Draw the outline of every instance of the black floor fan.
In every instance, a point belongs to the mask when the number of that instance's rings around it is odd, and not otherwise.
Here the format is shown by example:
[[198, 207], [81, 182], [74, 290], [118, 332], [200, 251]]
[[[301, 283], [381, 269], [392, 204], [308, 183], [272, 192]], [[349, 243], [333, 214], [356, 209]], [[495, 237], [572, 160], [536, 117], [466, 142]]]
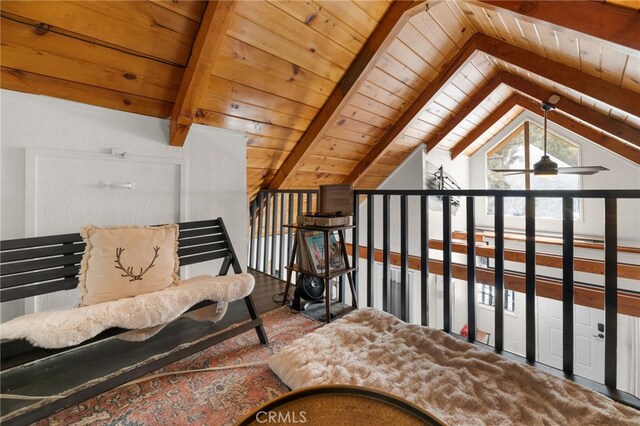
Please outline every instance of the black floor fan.
[[[312, 304], [321, 303], [323, 299], [325, 288], [324, 280], [318, 277], [302, 273], [297, 276], [296, 287], [292, 304], [293, 309], [299, 312], [305, 310]], [[303, 306], [301, 304], [303, 299], [307, 302]]]

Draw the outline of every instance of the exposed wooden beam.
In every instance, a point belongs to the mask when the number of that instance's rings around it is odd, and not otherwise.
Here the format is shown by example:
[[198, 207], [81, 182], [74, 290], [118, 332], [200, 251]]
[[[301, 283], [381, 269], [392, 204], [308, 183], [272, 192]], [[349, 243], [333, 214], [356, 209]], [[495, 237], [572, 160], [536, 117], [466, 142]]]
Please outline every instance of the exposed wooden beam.
[[[432, 149], [488, 96], [502, 83], [539, 102], [546, 100], [555, 93], [507, 72], [502, 71], [474, 95], [455, 116], [448, 121], [427, 143], [428, 150]], [[562, 96], [560, 100], [556, 105], [557, 110], [568, 115], [575, 120], [584, 122], [627, 141], [640, 147], [640, 130], [576, 103]], [[515, 97], [510, 103], [504, 102], [496, 112], [492, 113], [490, 117], [477, 126], [461, 141], [451, 150], [452, 159], [456, 157], [495, 123], [499, 119], [503, 117], [513, 106], [518, 105]]]
[[389, 148], [397, 136], [401, 135], [405, 129], [409, 127], [419, 113], [428, 103], [432, 99], [439, 94], [442, 89], [451, 79], [456, 74], [460, 68], [464, 66], [476, 50], [476, 39], [479, 34], [475, 34], [466, 43], [454, 58], [424, 90], [419, 95], [413, 103], [409, 106], [398, 120], [393, 125], [378, 141], [368, 154], [344, 180], [343, 183], [356, 185], [358, 182], [366, 173], [384, 154]]
[[460, 110], [456, 112], [454, 116], [448, 120], [444, 126], [434, 133], [426, 143], [427, 151], [429, 151], [433, 149], [452, 131], [478, 106], [501, 84], [501, 72], [495, 76], [484, 86], [472, 96], [470, 100], [465, 103]]
[[[640, 130], [598, 112], [575, 102], [565, 97], [561, 96], [560, 101], [555, 105], [556, 110], [566, 114], [574, 118], [589, 124], [639, 147], [640, 147]], [[501, 81], [519, 92], [532, 98], [538, 101], [546, 101], [554, 92], [541, 87], [534, 83], [523, 79], [507, 72], [501, 72]]]
[[347, 104], [354, 92], [352, 88], [357, 88], [366, 77], [378, 59], [408, 20], [415, 9], [421, 7], [421, 3], [414, 3], [406, 1], [395, 1], [389, 8], [342, 78], [298, 142], [296, 146], [269, 184], [269, 188], [278, 189], [287, 185], [320, 140], [328, 128], [333, 122], [343, 106]]
[[[604, 289], [576, 284], [574, 288], [574, 304], [603, 310], [604, 306]], [[562, 280], [538, 276], [536, 280], [536, 295], [543, 297], [562, 301]], [[640, 297], [636, 294], [618, 291], [618, 312], [635, 317], [640, 317]], [[505, 271], [504, 278], [505, 289], [525, 293], [525, 276], [521, 273]], [[476, 268], [476, 278], [478, 283], [490, 285], [495, 285], [495, 271], [490, 268]], [[467, 281], [467, 266], [459, 263], [452, 263], [451, 271], [453, 278]], [[443, 275], [443, 261], [429, 259], [429, 274]], [[409, 269], [421, 271], [421, 257], [410, 255], [408, 261]], [[393, 251], [390, 255], [390, 263], [395, 266], [400, 266], [400, 254]], [[383, 262], [382, 250], [374, 249], [374, 261]], [[360, 246], [359, 258], [367, 258], [367, 246]], [[350, 256], [352, 252], [352, 245], [347, 243], [347, 251]]]
[[[603, 261], [576, 257], [574, 260], [574, 267], [575, 271], [590, 273], [600, 275], [604, 275], [605, 271], [605, 266]], [[563, 259], [561, 255], [557, 255], [541, 253], [536, 253], [536, 264], [542, 266], [561, 269], [563, 268]], [[618, 263], [617, 266], [618, 277], [627, 279], [640, 280], [640, 266], [634, 264], [622, 263]], [[504, 259], [508, 261], [522, 263], [526, 263], [526, 252], [518, 250], [505, 249], [504, 254]], [[487, 245], [484, 243], [476, 244], [476, 255], [482, 257], [495, 258], [495, 246]], [[467, 246], [466, 242], [460, 241], [452, 241], [452, 252], [464, 254], [467, 254]], [[429, 248], [437, 250], [443, 250], [443, 241], [433, 239], [429, 241]]]
[[[574, 238], [573, 242], [574, 248], [582, 248], [601, 251], [605, 248], [603, 242]], [[537, 235], [535, 239], [536, 243], [540, 244], [561, 246], [563, 242], [562, 238], [547, 236], [543, 236]], [[476, 242], [487, 242], [487, 239], [495, 239], [495, 234], [493, 231], [483, 230], [475, 233], [474, 238]], [[520, 233], [504, 233], [504, 239], [510, 241], [517, 241], [522, 243], [526, 241], [525, 235]], [[640, 248], [631, 246], [627, 246], [617, 245], [617, 251], [621, 253], [625, 253], [640, 254]], [[467, 233], [462, 231], [452, 231], [452, 238], [455, 240], [461, 240], [466, 241]]]
[[590, 1], [525, 1], [483, 0], [479, 2], [481, 6], [489, 6], [494, 9], [504, 10], [516, 15], [546, 22], [561, 27], [566, 28], [636, 50], [640, 50], [640, 17], [636, 10], [608, 5], [602, 2]]
[[195, 117], [200, 99], [209, 81], [209, 77], [219, 50], [236, 7], [237, 1], [210, 1], [207, 6], [194, 42], [190, 58], [183, 76], [179, 91], [172, 111], [170, 123], [170, 145], [175, 146], [183, 146], [190, 127]]
[[589, 75], [566, 65], [548, 59], [526, 50], [482, 34], [477, 34], [476, 42], [478, 50], [555, 82], [631, 114], [640, 117], [640, 94], [623, 88], [599, 78]]
[[518, 106], [518, 98], [513, 95], [506, 100], [493, 112], [470, 132], [459, 142], [451, 149], [451, 158], [454, 159], [464, 151], [469, 146], [510, 111], [514, 107]]
[[[580, 123], [562, 114], [557, 113], [548, 115], [548, 120], [587, 139], [637, 164], [640, 164], [640, 150], [611, 137], [589, 126]], [[531, 99], [519, 94], [514, 94], [508, 99], [497, 110], [475, 128], [461, 141], [452, 148], [451, 153], [452, 160], [460, 154], [472, 143], [492, 126], [514, 107], [519, 106], [537, 114], [542, 117], [543, 115], [539, 101]]]
[[171, 114], [172, 103], [91, 85], [84, 84], [16, 69], [1, 67], [0, 77], [1, 87], [5, 89], [28, 93], [43, 95], [80, 102], [92, 105], [161, 118], [166, 118]]
[[[604, 148], [617, 154], [637, 164], [640, 164], [640, 150], [611, 137], [588, 126], [579, 123], [561, 114], [554, 114], [548, 114], [548, 120], [558, 125], [583, 137], [599, 145]], [[514, 94], [519, 105], [543, 117], [543, 113], [538, 102], [537, 102], [518, 94]]]

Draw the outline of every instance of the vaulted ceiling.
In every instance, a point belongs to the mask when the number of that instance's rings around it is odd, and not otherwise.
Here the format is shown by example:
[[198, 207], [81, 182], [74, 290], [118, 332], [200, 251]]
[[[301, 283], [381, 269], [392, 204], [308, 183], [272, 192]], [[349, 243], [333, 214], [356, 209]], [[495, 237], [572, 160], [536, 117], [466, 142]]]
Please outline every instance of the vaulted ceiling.
[[640, 27], [638, 3], [615, 1], [632, 8], [598, 2], [468, 1], [398, 2], [376, 1], [297, 1], [203, 2], [150, 0], [142, 2], [2, 2], [2, 88], [37, 93], [171, 120], [170, 144], [183, 145], [192, 122], [243, 131], [247, 134], [248, 195], [252, 197], [260, 188], [311, 188], [323, 183], [352, 183], [361, 188], [375, 188], [420, 144], [448, 149], [453, 157], [472, 154], [524, 109], [539, 112], [538, 104], [554, 92], [562, 97], [549, 119], [630, 160], [640, 164]]

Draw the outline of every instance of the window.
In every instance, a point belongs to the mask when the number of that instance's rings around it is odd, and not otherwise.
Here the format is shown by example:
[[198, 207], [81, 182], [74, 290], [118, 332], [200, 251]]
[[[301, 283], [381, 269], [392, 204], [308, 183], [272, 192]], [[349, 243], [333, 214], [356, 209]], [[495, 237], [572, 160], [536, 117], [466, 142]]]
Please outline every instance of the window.
[[[544, 130], [531, 122], [523, 124], [487, 153], [487, 189], [494, 189], [581, 189], [580, 175], [560, 175], [548, 177], [521, 174], [511, 175], [507, 173], [498, 173], [490, 170], [498, 168], [514, 169], [523, 168], [530, 169], [542, 156], [544, 152]], [[560, 167], [575, 166], [580, 165], [579, 150], [577, 145], [551, 132], [548, 132], [547, 153]], [[562, 198], [538, 198], [536, 202], [536, 218], [562, 219]], [[525, 199], [521, 198], [505, 198], [504, 205], [504, 214], [511, 216], [525, 216]], [[581, 219], [581, 205], [577, 198], [574, 202], [574, 219]], [[494, 199], [489, 197], [487, 205], [487, 214], [494, 215]], [[529, 142], [525, 140], [525, 126], [529, 126]]]
[[[478, 292], [478, 299], [479, 303], [490, 306], [495, 306], [495, 287], [490, 285], [480, 284]], [[507, 311], [513, 312], [515, 308], [515, 304], [514, 291], [510, 290], [506, 290], [504, 300], [504, 309]]]

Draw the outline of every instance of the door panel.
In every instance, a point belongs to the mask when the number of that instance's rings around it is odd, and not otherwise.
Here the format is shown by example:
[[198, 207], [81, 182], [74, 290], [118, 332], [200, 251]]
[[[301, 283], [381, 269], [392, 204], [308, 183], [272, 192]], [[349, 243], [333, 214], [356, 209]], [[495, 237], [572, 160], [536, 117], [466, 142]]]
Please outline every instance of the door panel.
[[[604, 338], [599, 337], [598, 323], [604, 323], [604, 311], [581, 306], [574, 306], [574, 374], [602, 383], [604, 379]], [[538, 360], [543, 363], [562, 370], [562, 302], [544, 298], [538, 298]]]

